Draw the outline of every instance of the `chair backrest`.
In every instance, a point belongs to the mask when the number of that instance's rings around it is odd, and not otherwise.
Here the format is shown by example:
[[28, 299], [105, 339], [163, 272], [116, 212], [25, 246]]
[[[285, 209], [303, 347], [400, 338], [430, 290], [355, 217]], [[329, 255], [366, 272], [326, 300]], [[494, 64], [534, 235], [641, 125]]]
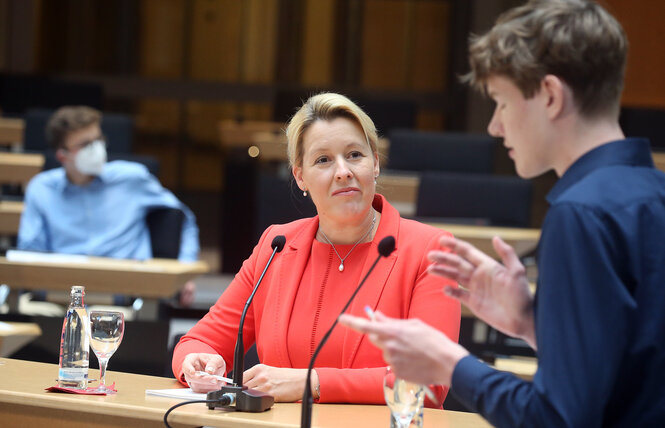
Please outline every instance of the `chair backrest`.
[[152, 250], [152, 256], [155, 258], [164, 258], [177, 259], [180, 251], [181, 237], [182, 228], [185, 217], [184, 213], [179, 208], [167, 208], [161, 207], [149, 211], [146, 217], [146, 222], [148, 226], [150, 234]]
[[5, 116], [19, 116], [25, 113], [28, 109], [33, 108], [55, 109], [65, 105], [88, 105], [101, 110], [104, 96], [102, 85], [98, 83], [82, 82], [61, 79], [43, 75], [12, 73], [1, 72], [0, 77], [0, 105]]
[[619, 120], [624, 134], [628, 137], [644, 137], [649, 138], [654, 149], [661, 151], [665, 151], [665, 109], [634, 108], [622, 107]]
[[258, 240], [267, 227], [273, 224], [284, 224], [299, 219], [316, 215], [316, 208], [309, 198], [304, 197], [301, 190], [297, 186], [292, 179], [282, 176], [266, 168], [259, 171], [256, 195], [256, 223], [254, 229], [254, 243]]
[[532, 182], [515, 177], [480, 174], [467, 174], [432, 172], [422, 173], [418, 194], [416, 213], [417, 218], [427, 217], [445, 221], [485, 224], [497, 226], [516, 227], [530, 227]]
[[489, 174], [493, 172], [494, 162], [494, 156], [497, 144], [492, 137], [484, 135], [438, 132], [428, 132], [399, 129], [390, 132], [388, 138], [390, 142], [388, 160], [388, 168], [395, 170], [422, 171], [439, 171], [469, 173], [480, 173]]
[[[102, 118], [101, 129], [107, 140], [107, 152], [117, 154], [130, 154], [132, 151], [134, 126], [133, 120], [129, 115], [110, 113], [104, 113]], [[24, 150], [35, 150], [42, 151], [51, 149], [46, 140], [45, 131], [48, 120], [55, 110], [47, 109], [29, 109], [25, 115], [25, 131], [23, 144]]]

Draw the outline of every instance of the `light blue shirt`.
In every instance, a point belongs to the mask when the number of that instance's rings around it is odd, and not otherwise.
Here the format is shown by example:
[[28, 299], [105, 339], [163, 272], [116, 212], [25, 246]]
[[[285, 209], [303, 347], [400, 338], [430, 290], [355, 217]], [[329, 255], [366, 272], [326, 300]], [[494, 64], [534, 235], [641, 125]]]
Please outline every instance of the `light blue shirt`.
[[145, 219], [151, 209], [162, 207], [180, 208], [185, 215], [181, 238], [179, 261], [197, 261], [199, 252], [198, 229], [193, 213], [168, 190], [141, 164], [127, 161], [114, 161], [106, 164], [102, 173], [86, 186], [73, 185], [67, 178], [63, 167], [40, 173], [32, 179], [26, 189], [24, 210], [21, 219], [18, 238], [19, 249], [141, 260], [151, 258], [152, 254], [149, 231]]

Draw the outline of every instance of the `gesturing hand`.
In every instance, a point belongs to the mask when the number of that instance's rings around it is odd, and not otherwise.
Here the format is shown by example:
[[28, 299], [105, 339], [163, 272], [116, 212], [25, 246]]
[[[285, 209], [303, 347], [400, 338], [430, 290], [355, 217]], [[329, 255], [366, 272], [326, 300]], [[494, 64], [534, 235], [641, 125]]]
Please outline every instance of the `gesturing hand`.
[[[274, 397], [276, 402], [293, 402], [301, 399], [304, 391], [307, 369], [282, 368], [274, 367], [262, 364], [257, 364], [244, 372], [243, 379], [243, 384], [249, 388], [255, 389], [269, 394]], [[312, 371], [312, 384], [318, 385], [318, 377], [316, 371]]]
[[493, 246], [502, 261], [503, 265], [466, 242], [445, 236], [440, 239], [440, 245], [452, 251], [431, 250], [427, 257], [434, 263], [427, 268], [430, 273], [452, 279], [460, 284], [461, 288], [446, 287], [445, 292], [463, 303], [478, 317], [505, 334], [524, 339], [532, 348], [536, 348], [533, 312], [533, 297], [528, 287], [525, 269], [512, 248], [497, 236], [492, 240]]

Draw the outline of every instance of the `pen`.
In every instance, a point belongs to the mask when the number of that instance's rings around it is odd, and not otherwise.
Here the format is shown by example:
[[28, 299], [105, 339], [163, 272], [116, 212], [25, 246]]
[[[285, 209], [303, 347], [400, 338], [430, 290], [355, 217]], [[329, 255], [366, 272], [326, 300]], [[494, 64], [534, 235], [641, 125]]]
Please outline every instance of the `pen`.
[[373, 311], [370, 307], [366, 305], [364, 308], [364, 310], [368, 318], [372, 321], [376, 320], [375, 319], [375, 315]]
[[211, 376], [219, 380], [229, 383], [233, 383], [233, 379], [226, 377], [205, 372], [203, 371], [196, 371], [195, 373], [196, 375], [205, 376]]

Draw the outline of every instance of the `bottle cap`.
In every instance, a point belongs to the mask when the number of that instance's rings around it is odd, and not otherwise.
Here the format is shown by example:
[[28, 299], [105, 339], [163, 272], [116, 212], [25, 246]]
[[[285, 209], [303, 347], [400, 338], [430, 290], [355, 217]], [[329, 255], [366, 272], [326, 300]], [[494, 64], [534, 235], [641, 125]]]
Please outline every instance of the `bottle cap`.
[[73, 294], [80, 293], [85, 294], [85, 288], [84, 286], [80, 286], [76, 285], [71, 287], [71, 294]]

